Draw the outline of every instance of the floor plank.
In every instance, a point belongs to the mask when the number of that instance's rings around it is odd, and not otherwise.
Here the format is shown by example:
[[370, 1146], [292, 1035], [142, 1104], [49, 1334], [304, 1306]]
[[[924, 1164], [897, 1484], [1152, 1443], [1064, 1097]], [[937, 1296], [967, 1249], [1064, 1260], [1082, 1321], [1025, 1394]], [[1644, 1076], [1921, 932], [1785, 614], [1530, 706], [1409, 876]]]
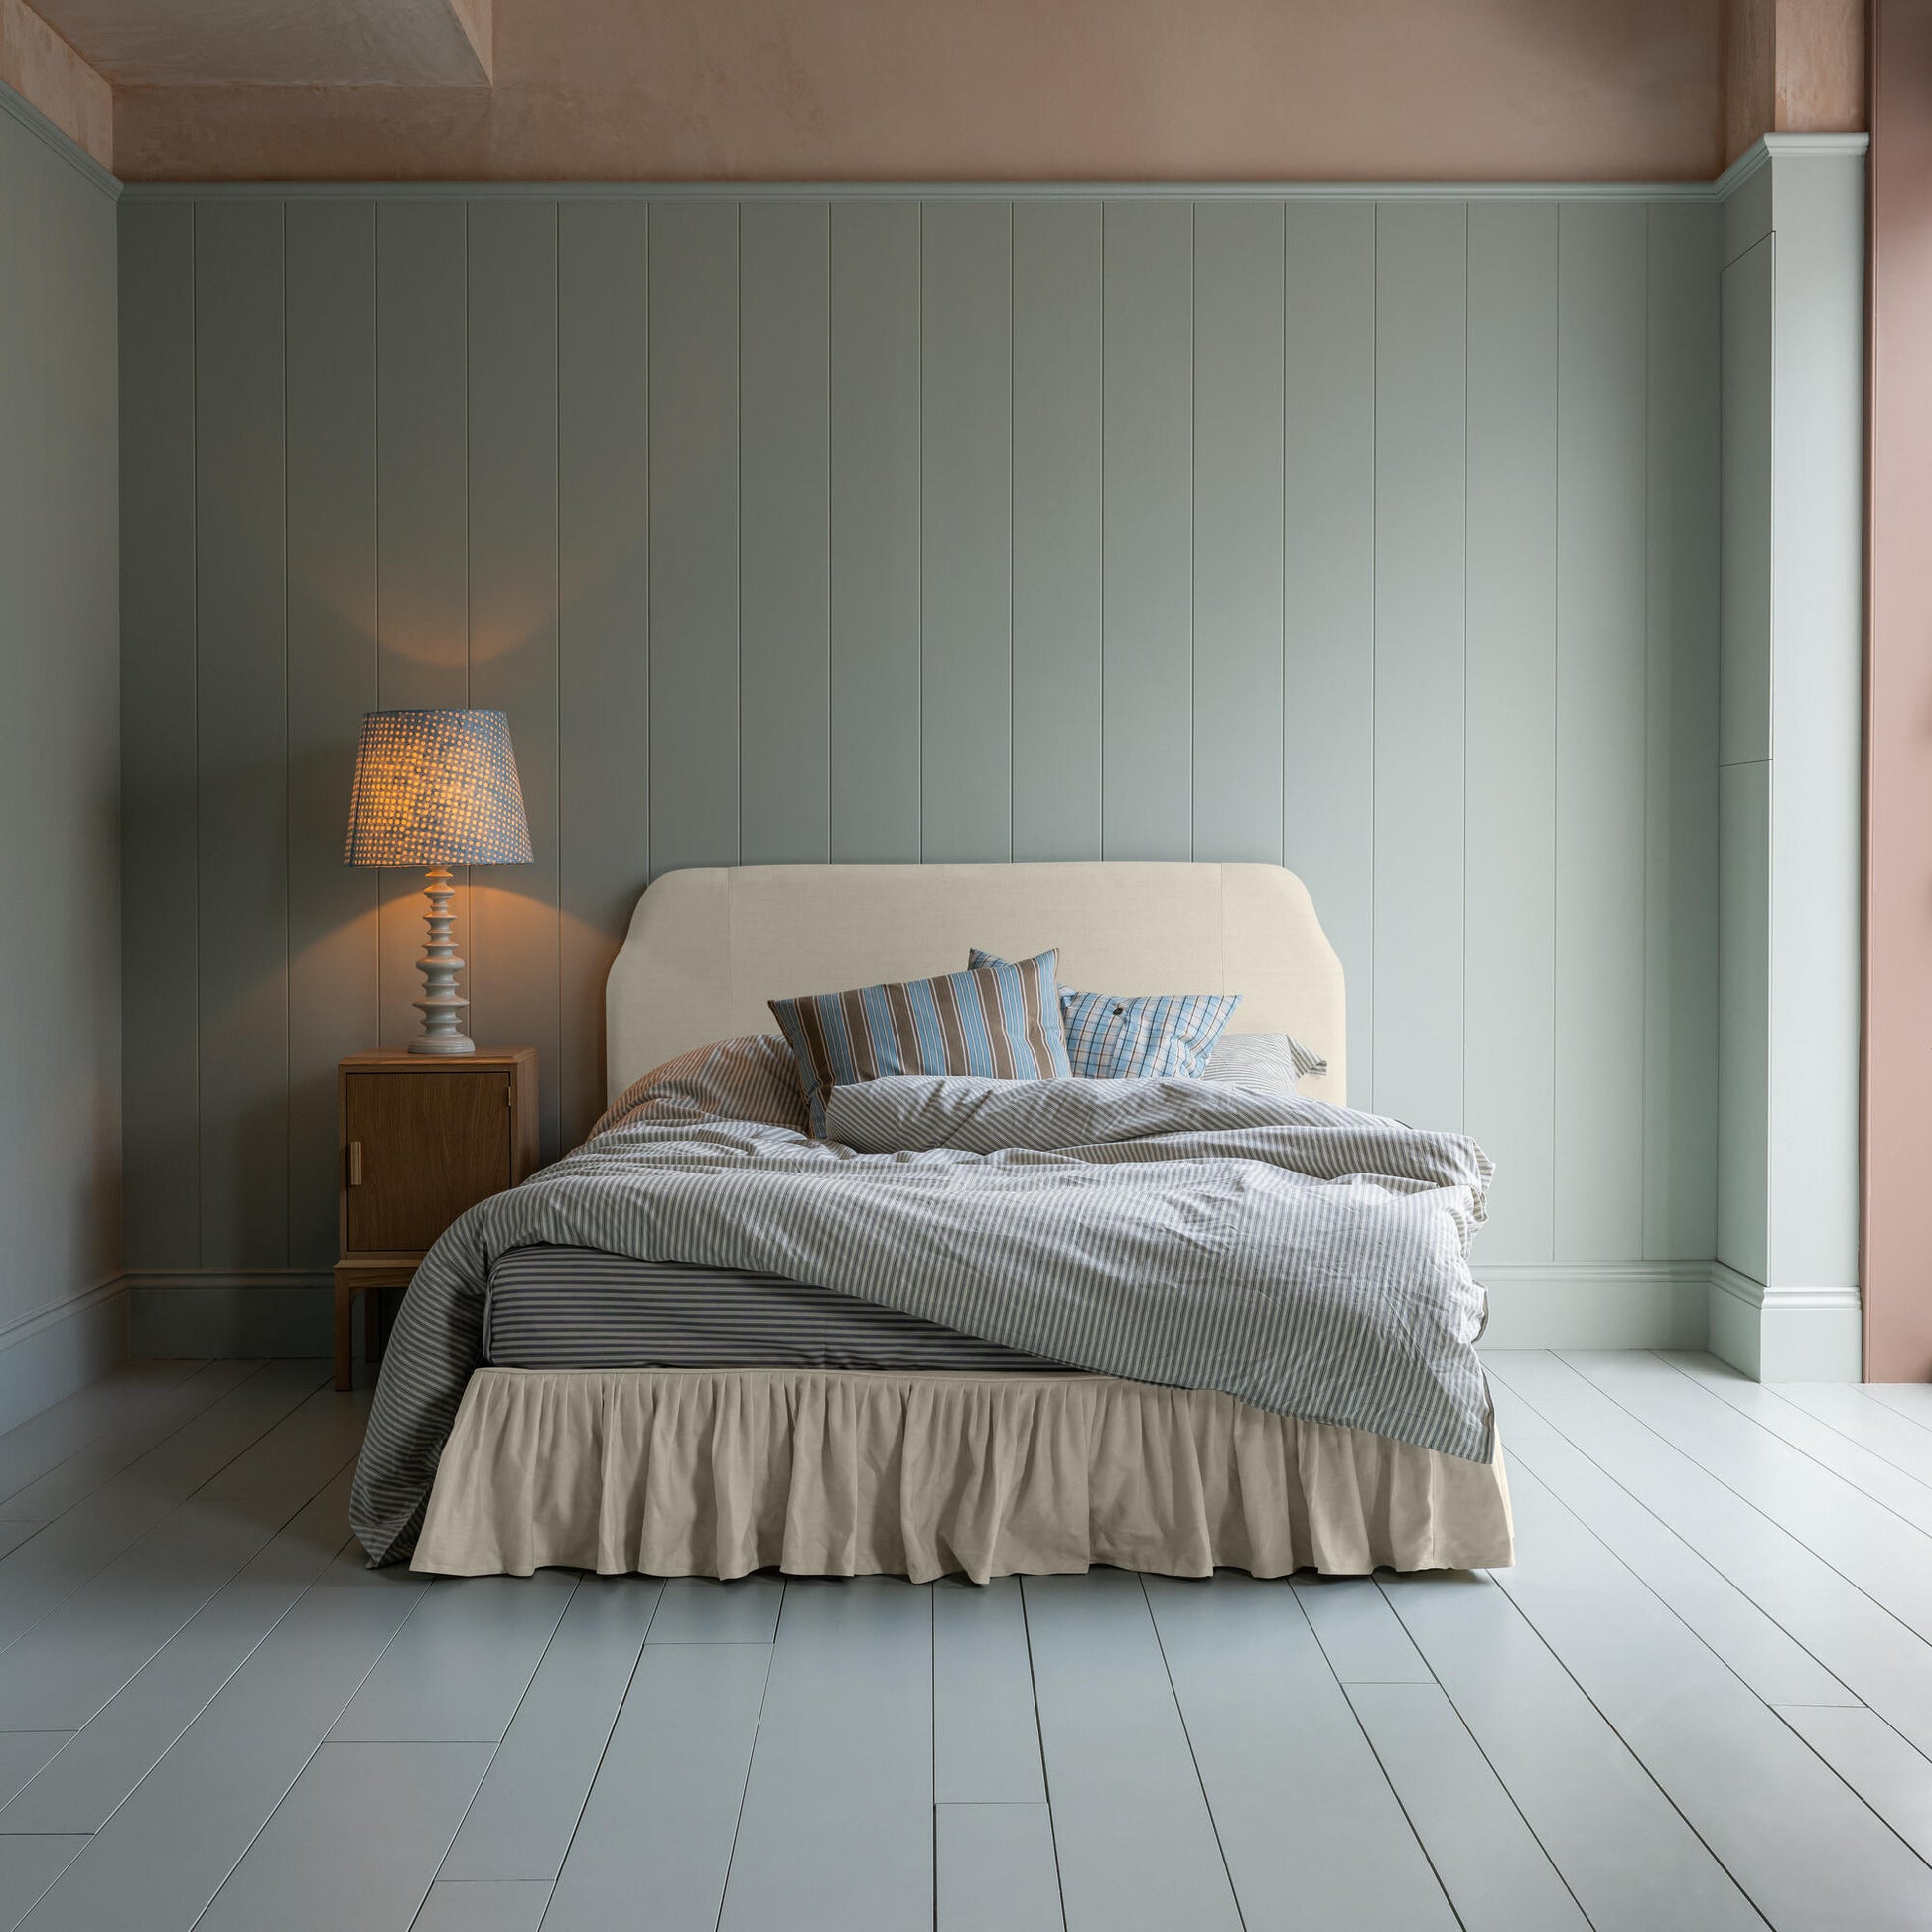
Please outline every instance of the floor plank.
[[1873, 1388], [1848, 1384], [1802, 1383], [1777, 1385], [1776, 1394], [1924, 1484], [1932, 1485], [1932, 1428], [1924, 1427], [1877, 1397]]
[[1050, 1814], [1045, 1803], [939, 1803], [935, 1828], [935, 1932], [1064, 1932]]
[[0, 1516], [5, 1514], [3, 1502], [104, 1434], [136, 1430], [151, 1403], [164, 1399], [167, 1390], [195, 1376], [209, 1365], [203, 1359], [129, 1362], [0, 1434]]
[[344, 1472], [176, 1633], [0, 1813], [0, 1831], [90, 1832], [99, 1828], [334, 1560], [347, 1539], [348, 1472]]
[[329, 1733], [332, 1741], [499, 1741], [506, 1731], [579, 1583], [576, 1573], [545, 1570], [528, 1578], [494, 1577], [438, 1580], [422, 1592], [408, 1619]]
[[1932, 1862], [1932, 1764], [1870, 1711], [1863, 1708], [1787, 1707], [1778, 1714], [1922, 1859]]
[[307, 1395], [323, 1379], [320, 1363], [269, 1363], [82, 1498], [40, 1533], [0, 1561], [0, 1643], [12, 1643], [167, 1517]]
[[1147, 1577], [1146, 1592], [1247, 1932], [1311, 1925], [1345, 1925], [1355, 1932], [1452, 1932], [1456, 1919], [1305, 1615], [1298, 1591], [1227, 1571], [1204, 1583]]
[[544, 1923], [544, 1932], [603, 1932], [635, 1919], [640, 1898], [649, 1897], [652, 1932], [713, 1932], [717, 1926], [772, 1651], [768, 1647], [740, 1644], [646, 1644], [568, 1854]]
[[[1758, 1915], [1618, 1734], [1491, 1578], [1449, 1573], [1384, 1580], [1384, 1587], [1460, 1718], [1597, 1932], [1756, 1932]], [[1537, 1563], [1538, 1553], [1519, 1542], [1519, 1559]]]
[[637, 1663], [662, 1587], [656, 1580], [634, 1577], [585, 1578], [576, 1590], [438, 1875], [448, 1880], [556, 1880]]
[[1490, 1358], [1490, 1374], [1504, 1383], [1712, 1563], [1853, 1693], [1922, 1748], [1932, 1748], [1932, 1648], [1798, 1541], [1555, 1356], [1512, 1352]]
[[1442, 1690], [1433, 1684], [1369, 1683], [1348, 1688], [1349, 1699], [1466, 1932], [1587, 1932], [1587, 1922]]
[[1637, 1354], [1610, 1355], [1579, 1352], [1563, 1358], [1627, 1410], [1779, 1524], [1923, 1638], [1932, 1639], [1932, 1539], [1855, 1486], [1654, 1357]]
[[188, 1932], [213, 1898], [427, 1586], [404, 1571], [369, 1571], [358, 1547], [345, 1549], [173, 1744], [24, 1921], [35, 1932], [106, 1932], [107, 1928], [139, 1925], [143, 1932]]
[[981, 1587], [952, 1579], [933, 1586], [933, 1701], [935, 1797], [938, 1802], [1032, 1804], [1045, 1801], [1025, 1610], [1018, 1578], [1003, 1578]]
[[1530, 1557], [1495, 1579], [1747, 1895], [1780, 1932], [1842, 1932], [1843, 1927], [1920, 1929], [1932, 1922], [1932, 1872], [1791, 1733], [1756, 1696], [1593, 1538], [1532, 1475], [1519, 1470], [1513, 1493], [1519, 1545]]
[[1067, 1932], [1164, 1932], [1182, 1924], [1194, 1932], [1237, 1932], [1241, 1918], [1141, 1582], [1124, 1571], [1096, 1570], [1084, 1576], [1028, 1578], [1024, 1584], [1048, 1790], [1052, 1804]]
[[929, 1918], [933, 1893], [932, 1608], [930, 1587], [889, 1578], [792, 1581], [786, 1588], [718, 1932], [756, 1932], [780, 1923], [790, 1932], [895, 1932]]
[[454, 1881], [439, 1879], [433, 1886], [410, 1932], [539, 1932], [553, 1890], [549, 1883], [509, 1881]]
[[430, 1888], [435, 1869], [489, 1762], [490, 1745], [460, 1742], [326, 1743], [318, 1750], [201, 1919], [198, 1932], [258, 1932], [269, 1925], [281, 1932], [338, 1932], [349, 1925], [361, 1932], [407, 1932]]
[[1370, 1578], [1294, 1578], [1293, 1587], [1335, 1675], [1340, 1683], [1431, 1682], [1429, 1669]]
[[1847, 1481], [1923, 1532], [1932, 1532], [1932, 1488], [1786, 1399], [1783, 1391], [1756, 1383], [1708, 1356], [1665, 1351], [1658, 1358], [1731, 1408], [1801, 1451], [1805, 1456]]
[[1768, 1703], [1857, 1705], [1858, 1698], [1701, 1554], [1509, 1390], [1492, 1384], [1497, 1415], [1512, 1464], [1527, 1467]]
[[[0, 1806], [4, 1806], [41, 1771], [45, 1764], [70, 1741], [72, 1733], [68, 1730], [11, 1730], [0, 1733]], [[0, 1832], [8, 1829], [4, 1816], [0, 1816]]]
[[88, 1843], [83, 1835], [19, 1835], [0, 1838], [0, 1928], [11, 1928], [20, 1922], [61, 1873]]
[[1881, 1403], [1920, 1426], [1932, 1431], [1932, 1384], [1916, 1383], [1864, 1384], [1872, 1399]]
[[776, 1630], [785, 1587], [783, 1579], [772, 1574], [758, 1574], [726, 1582], [697, 1578], [672, 1579], [667, 1582], [647, 1639], [653, 1643], [771, 1643]]

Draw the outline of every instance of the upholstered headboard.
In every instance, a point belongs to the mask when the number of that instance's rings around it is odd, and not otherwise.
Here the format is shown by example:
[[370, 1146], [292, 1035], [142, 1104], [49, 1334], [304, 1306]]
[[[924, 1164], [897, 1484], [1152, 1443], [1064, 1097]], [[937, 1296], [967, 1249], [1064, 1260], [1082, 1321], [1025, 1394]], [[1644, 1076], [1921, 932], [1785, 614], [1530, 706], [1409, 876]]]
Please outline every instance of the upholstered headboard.
[[769, 999], [962, 970], [974, 944], [1014, 959], [1058, 946], [1062, 985], [1129, 994], [1234, 991], [1245, 996], [1230, 1029], [1237, 1033], [1290, 1033], [1327, 1057], [1328, 1072], [1303, 1081], [1304, 1092], [1339, 1103], [1346, 1097], [1343, 973], [1300, 879], [1271, 864], [1070, 862], [902, 865], [783, 865], [683, 870], [662, 874], [643, 894], [607, 986], [607, 1071], [610, 1097], [670, 1057], [717, 1039], [777, 1030], [765, 1004]]

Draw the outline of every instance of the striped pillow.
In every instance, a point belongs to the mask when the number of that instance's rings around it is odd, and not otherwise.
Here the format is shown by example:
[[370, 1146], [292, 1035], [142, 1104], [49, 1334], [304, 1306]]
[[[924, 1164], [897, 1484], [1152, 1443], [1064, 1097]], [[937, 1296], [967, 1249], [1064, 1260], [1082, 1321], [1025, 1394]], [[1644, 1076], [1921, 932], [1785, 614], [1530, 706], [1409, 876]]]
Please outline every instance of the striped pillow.
[[[1241, 1002], [1239, 994], [1122, 997], [1064, 989], [1059, 994], [1069, 1063], [1073, 1076], [1090, 1078], [1202, 1077], [1214, 1047]], [[975, 968], [1002, 964], [996, 957], [973, 948], [969, 963]]]
[[1069, 1071], [1065, 1035], [1058, 1021], [1056, 951], [1017, 963], [991, 962], [950, 976], [768, 1002], [797, 1061], [815, 1136], [824, 1137], [824, 1102], [833, 1086], [900, 1074], [975, 1075], [1005, 1079], [1065, 1077]]

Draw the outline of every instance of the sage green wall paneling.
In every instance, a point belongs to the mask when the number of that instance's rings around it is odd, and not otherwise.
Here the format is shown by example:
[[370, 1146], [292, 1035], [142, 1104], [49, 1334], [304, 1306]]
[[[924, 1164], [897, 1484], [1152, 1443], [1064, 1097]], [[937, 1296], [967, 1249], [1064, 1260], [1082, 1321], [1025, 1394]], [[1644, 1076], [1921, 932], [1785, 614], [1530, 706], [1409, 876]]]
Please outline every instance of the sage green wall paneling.
[[743, 855], [747, 863], [826, 862], [830, 856], [830, 210], [823, 201], [750, 201], [741, 208], [741, 510]]
[[6, 1082], [0, 1097], [0, 1232], [8, 1258], [0, 1276], [0, 1323], [12, 1329], [0, 1405], [9, 1424], [106, 1368], [113, 1310], [18, 1328], [30, 1315], [107, 1283], [119, 1268], [121, 954], [117, 842], [120, 711], [116, 675], [116, 293], [113, 202], [69, 158], [10, 113], [0, 113], [0, 821], [8, 830], [0, 861], [0, 976]]
[[1369, 202], [1291, 201], [1286, 207], [1284, 617], [1284, 861], [1306, 881], [1346, 974], [1349, 1084], [1357, 1105], [1367, 1105], [1374, 1091], [1374, 1054], [1375, 280], [1376, 207]]
[[1637, 1256], [1643, 1249], [1646, 722], [1645, 461], [1648, 243], [1645, 210], [1635, 203], [1579, 202], [1562, 205], [1559, 285], [1557, 553], [1556, 1098], [1560, 1125], [1555, 1149], [1557, 1252], [1568, 1260]]
[[1013, 435], [1013, 847], [1018, 860], [1096, 859], [1101, 851], [1102, 207], [1095, 201], [1025, 200], [1014, 204]]
[[1768, 1277], [1768, 1065], [1766, 1045], [1770, 1015], [1768, 847], [1771, 769], [1768, 761], [1724, 764], [1719, 773], [1719, 911], [1717, 1257], [1756, 1283]]
[[603, 986], [648, 871], [648, 527], [647, 205], [639, 201], [572, 202], [559, 207], [558, 696], [561, 1117], [565, 1145], [581, 1140], [604, 1106]]
[[1719, 468], [1717, 248], [1719, 211], [1707, 204], [1654, 204], [1648, 212], [1647, 555], [1647, 759], [1644, 1191], [1646, 1256], [1663, 1259], [1715, 1253], [1717, 1040], [1712, 1019], [1717, 989], [1717, 822]]
[[831, 210], [832, 272], [832, 858], [842, 862], [916, 862], [919, 853], [920, 773], [920, 207], [914, 202], [838, 202]]
[[740, 857], [738, 520], [738, 206], [732, 201], [693, 200], [653, 203], [650, 229], [650, 440], [649, 465], [651, 666], [650, 870], [737, 863]]
[[1517, 1263], [1554, 1258], [1554, 1168], [1557, 411], [1559, 207], [1543, 201], [1469, 206], [1466, 755], [1465, 1125], [1498, 1162], [1494, 1227], [1482, 1238], [1483, 1261]]
[[1195, 210], [1193, 460], [1193, 839], [1198, 859], [1281, 862], [1283, 823], [1283, 598], [1285, 208], [1267, 201], [1200, 202]]
[[1009, 860], [1012, 856], [1012, 207], [1002, 201], [939, 200], [924, 207], [921, 269], [921, 857], [928, 862]]
[[511, 730], [534, 855], [532, 864], [472, 871], [470, 948], [473, 1031], [482, 1044], [536, 1044], [539, 1055], [542, 1158], [559, 1155], [558, 751], [558, 209], [554, 202], [480, 200], [468, 211], [470, 687], [472, 705], [505, 711]]
[[196, 337], [199, 934], [202, 1260], [216, 1268], [286, 1260], [288, 1245], [288, 867], [286, 722], [283, 208], [276, 202], [234, 202], [201, 207], [196, 230]]
[[336, 1259], [338, 1234], [333, 1178], [338, 1158], [337, 1061], [380, 1038], [376, 877], [343, 863], [344, 828], [360, 717], [377, 705], [374, 287], [375, 208], [370, 202], [295, 202], [286, 207], [288, 801], [290, 1264], [304, 1269], [326, 1268]]
[[1187, 859], [1193, 856], [1191, 805], [1192, 567], [1192, 359], [1193, 205], [1179, 200], [1106, 203], [1103, 235], [1104, 445], [1103, 450], [1103, 857], [1111, 859]]
[[1410, 1121], [1459, 1127], [1463, 1115], [1464, 529], [1466, 463], [1466, 209], [1458, 202], [1382, 204], [1377, 208], [1375, 583], [1374, 913], [1375, 1057], [1372, 1094], [1350, 1086], [1353, 1101]]
[[[382, 202], [376, 206], [377, 536], [378, 707], [463, 707], [469, 703], [469, 593], [467, 210], [463, 202]], [[422, 1016], [412, 1004], [423, 988], [417, 965], [425, 939], [421, 871], [385, 870], [378, 881], [382, 1044], [403, 1045], [421, 1030]], [[468, 869], [459, 869], [453, 906], [466, 945], [472, 932]]]
[[120, 488], [122, 873], [122, 945], [133, 968], [123, 975], [124, 1243], [131, 1266], [192, 1269], [200, 1260], [198, 965], [196, 788], [195, 483], [194, 205], [123, 203], [119, 211]]
[[1771, 756], [1771, 557], [1772, 293], [1776, 238], [1769, 234], [1725, 270], [1722, 279], [1722, 370], [1723, 400], [1722, 494], [1725, 509], [1722, 564], [1721, 761], [1725, 764], [1762, 759]]

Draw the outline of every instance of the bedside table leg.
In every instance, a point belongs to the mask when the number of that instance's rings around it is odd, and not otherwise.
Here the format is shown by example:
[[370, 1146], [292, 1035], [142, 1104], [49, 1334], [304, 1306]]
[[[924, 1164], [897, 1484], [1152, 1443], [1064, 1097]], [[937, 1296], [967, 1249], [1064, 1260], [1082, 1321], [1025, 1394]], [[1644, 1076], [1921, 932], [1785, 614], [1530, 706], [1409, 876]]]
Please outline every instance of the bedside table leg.
[[334, 1380], [337, 1391], [346, 1391], [353, 1386], [353, 1339], [352, 1334], [354, 1290], [338, 1281], [335, 1291], [334, 1315]]

